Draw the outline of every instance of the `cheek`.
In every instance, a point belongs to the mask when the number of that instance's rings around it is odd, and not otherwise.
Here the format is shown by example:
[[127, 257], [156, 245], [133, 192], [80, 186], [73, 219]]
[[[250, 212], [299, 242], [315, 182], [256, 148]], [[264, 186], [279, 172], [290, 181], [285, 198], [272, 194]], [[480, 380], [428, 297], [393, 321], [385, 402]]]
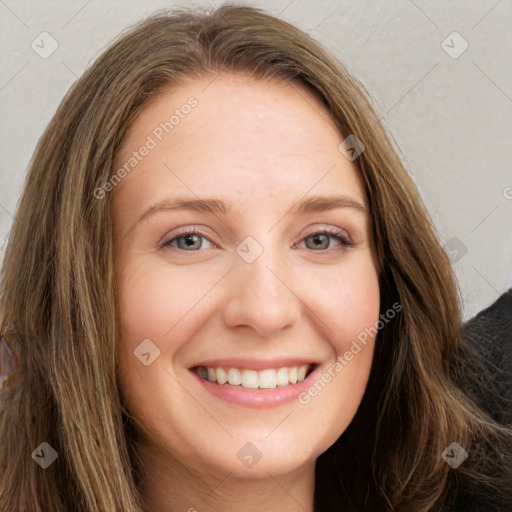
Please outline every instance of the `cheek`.
[[366, 389], [374, 355], [374, 344], [379, 316], [380, 298], [378, 277], [373, 267], [364, 265], [359, 268], [353, 266], [351, 272], [341, 272], [331, 279], [329, 286], [324, 289], [325, 293], [315, 295], [315, 311], [329, 326], [323, 331], [331, 349], [331, 358], [307, 390], [299, 396], [299, 401], [311, 417], [316, 418], [316, 424], [324, 425], [325, 433], [320, 450], [325, 450], [343, 433], [355, 415]]
[[371, 340], [368, 331], [375, 326], [379, 319], [380, 297], [379, 281], [374, 267], [368, 258], [362, 258], [350, 266], [342, 267], [324, 276], [322, 281], [326, 285], [316, 288], [322, 292], [310, 292], [311, 309], [313, 307], [318, 317], [324, 321], [324, 333], [330, 344], [337, 354], [343, 353], [350, 348], [352, 341], [359, 337], [364, 338], [366, 333]]
[[[120, 320], [120, 339], [119, 344], [120, 376], [126, 375], [129, 371], [136, 378], [146, 378], [151, 372], [173, 367], [180, 350], [195, 334], [202, 326], [203, 320], [208, 311], [209, 294], [219, 281], [219, 272], [212, 269], [207, 270], [199, 276], [192, 266], [172, 269], [153, 259], [149, 262], [134, 260], [124, 267], [118, 278], [118, 301]], [[149, 352], [150, 356], [140, 357]], [[150, 362], [148, 366], [144, 364]]]
[[149, 264], [133, 265], [126, 268], [119, 281], [119, 293], [118, 298], [121, 321], [127, 339], [134, 341], [152, 337], [161, 342], [165, 339], [172, 337], [172, 332], [187, 315], [205, 296], [215, 281], [214, 277], [207, 275], [200, 279], [191, 277], [192, 272], [180, 269], [171, 271], [153, 262]]
[[[365, 333], [372, 332], [378, 322], [380, 306], [380, 293], [378, 280], [376, 276], [369, 273], [363, 278], [353, 278], [353, 282], [342, 291], [339, 299], [342, 303], [338, 305], [338, 314], [333, 314], [335, 321], [335, 331], [343, 333], [343, 335], [335, 344], [337, 351], [347, 351], [353, 340], [366, 338]], [[370, 342], [374, 336], [369, 337]]]
[[[124, 267], [118, 278], [118, 303], [120, 319], [120, 336], [118, 348], [119, 362], [118, 376], [124, 402], [132, 415], [140, 420], [140, 424], [151, 431], [155, 430], [155, 420], [159, 420], [162, 409], [162, 401], [168, 399], [167, 391], [172, 396], [179, 396], [180, 388], [168, 372], [173, 373], [174, 361], [177, 353], [191, 335], [197, 323], [192, 321], [199, 308], [194, 308], [212, 285], [207, 282], [190, 279], [190, 272], [179, 270], [170, 271], [153, 259], [148, 263], [135, 259]], [[167, 422], [171, 423], [171, 418], [167, 418]]]
[[[123, 269], [118, 281], [118, 301], [120, 320], [120, 344], [119, 348], [121, 372], [125, 373], [130, 370], [138, 372], [144, 371], [145, 365], [140, 363], [155, 361], [152, 367], [158, 366], [160, 357], [172, 348], [166, 340], [171, 339], [170, 333], [180, 318], [186, 314], [188, 300], [188, 296], [194, 294], [180, 280], [179, 274], [173, 275], [171, 280], [165, 277], [157, 265], [138, 265], [134, 262]], [[144, 347], [148, 348], [141, 353], [150, 353], [149, 357], [145, 356], [146, 361], [142, 361], [139, 352]]]

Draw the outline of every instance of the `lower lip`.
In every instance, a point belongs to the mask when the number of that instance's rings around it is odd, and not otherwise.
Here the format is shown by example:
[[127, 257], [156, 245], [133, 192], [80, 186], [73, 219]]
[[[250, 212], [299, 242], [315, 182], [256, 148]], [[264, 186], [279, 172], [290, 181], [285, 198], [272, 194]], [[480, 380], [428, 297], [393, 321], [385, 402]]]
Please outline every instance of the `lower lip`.
[[226, 402], [254, 408], [268, 408], [275, 407], [286, 404], [298, 399], [298, 395], [308, 389], [320, 371], [320, 364], [304, 381], [272, 389], [260, 390], [262, 389], [250, 389], [226, 385], [221, 385], [208, 381], [194, 371], [191, 372], [207, 391]]

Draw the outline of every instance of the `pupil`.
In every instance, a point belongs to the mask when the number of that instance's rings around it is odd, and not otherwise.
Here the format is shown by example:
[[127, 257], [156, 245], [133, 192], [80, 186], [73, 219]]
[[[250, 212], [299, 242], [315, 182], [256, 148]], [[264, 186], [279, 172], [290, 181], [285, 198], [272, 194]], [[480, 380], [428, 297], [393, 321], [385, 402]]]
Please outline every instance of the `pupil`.
[[197, 235], [193, 235], [187, 235], [183, 237], [183, 239], [185, 242], [186, 247], [190, 248], [194, 246], [194, 237], [197, 237]]
[[321, 238], [326, 236], [327, 235], [319, 234], [318, 235], [314, 235], [313, 240], [314, 238], [314, 243], [317, 244], [322, 245], [322, 240]]

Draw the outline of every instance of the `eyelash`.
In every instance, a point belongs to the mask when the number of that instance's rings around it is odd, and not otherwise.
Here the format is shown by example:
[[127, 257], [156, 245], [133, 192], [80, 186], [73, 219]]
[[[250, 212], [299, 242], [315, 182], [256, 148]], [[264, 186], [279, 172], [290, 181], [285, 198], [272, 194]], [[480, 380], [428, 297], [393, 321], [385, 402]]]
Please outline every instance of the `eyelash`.
[[[353, 243], [348, 240], [343, 234], [343, 232], [332, 228], [327, 228], [313, 232], [305, 237], [301, 242], [307, 238], [313, 237], [319, 235], [327, 235], [336, 238], [340, 241], [340, 245], [344, 248], [338, 250], [345, 250], [350, 247], [353, 247]], [[177, 239], [192, 235], [200, 236], [206, 239], [212, 243], [206, 236], [196, 229], [190, 229], [179, 233], [175, 234], [173, 238], [159, 244], [159, 247], [163, 249], [167, 247], [171, 247], [171, 243], [177, 240]], [[315, 252], [329, 252], [333, 249], [326, 249], [315, 251], [310, 249]], [[186, 252], [197, 252], [193, 250], [194, 251], [183, 251]], [[294, 248], [299, 244], [294, 244]]]

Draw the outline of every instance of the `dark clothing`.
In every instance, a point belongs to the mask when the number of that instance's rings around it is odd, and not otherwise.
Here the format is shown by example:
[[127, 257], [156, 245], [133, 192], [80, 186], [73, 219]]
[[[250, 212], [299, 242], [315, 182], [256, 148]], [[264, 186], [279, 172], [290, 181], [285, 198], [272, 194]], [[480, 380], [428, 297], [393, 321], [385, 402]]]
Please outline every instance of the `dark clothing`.
[[479, 386], [472, 390], [477, 398], [482, 408], [488, 412], [490, 416], [498, 422], [504, 424], [512, 424], [512, 287], [500, 297], [490, 306], [482, 311], [472, 319], [464, 324], [461, 331], [463, 339], [480, 354], [482, 365], [480, 382], [488, 383], [495, 392], [490, 396], [481, 392], [483, 388]]
[[[508, 426], [512, 425], [512, 288], [501, 296], [491, 305], [462, 326], [461, 333], [462, 337], [477, 354], [478, 358], [471, 358], [464, 370], [467, 378], [467, 389], [473, 396], [481, 407], [497, 422]], [[507, 485], [508, 498], [506, 504], [497, 500], [495, 494], [482, 492], [475, 487], [469, 489], [465, 488], [459, 493], [454, 511], [467, 512], [512, 512], [512, 481]], [[508, 458], [512, 448], [509, 445]]]

